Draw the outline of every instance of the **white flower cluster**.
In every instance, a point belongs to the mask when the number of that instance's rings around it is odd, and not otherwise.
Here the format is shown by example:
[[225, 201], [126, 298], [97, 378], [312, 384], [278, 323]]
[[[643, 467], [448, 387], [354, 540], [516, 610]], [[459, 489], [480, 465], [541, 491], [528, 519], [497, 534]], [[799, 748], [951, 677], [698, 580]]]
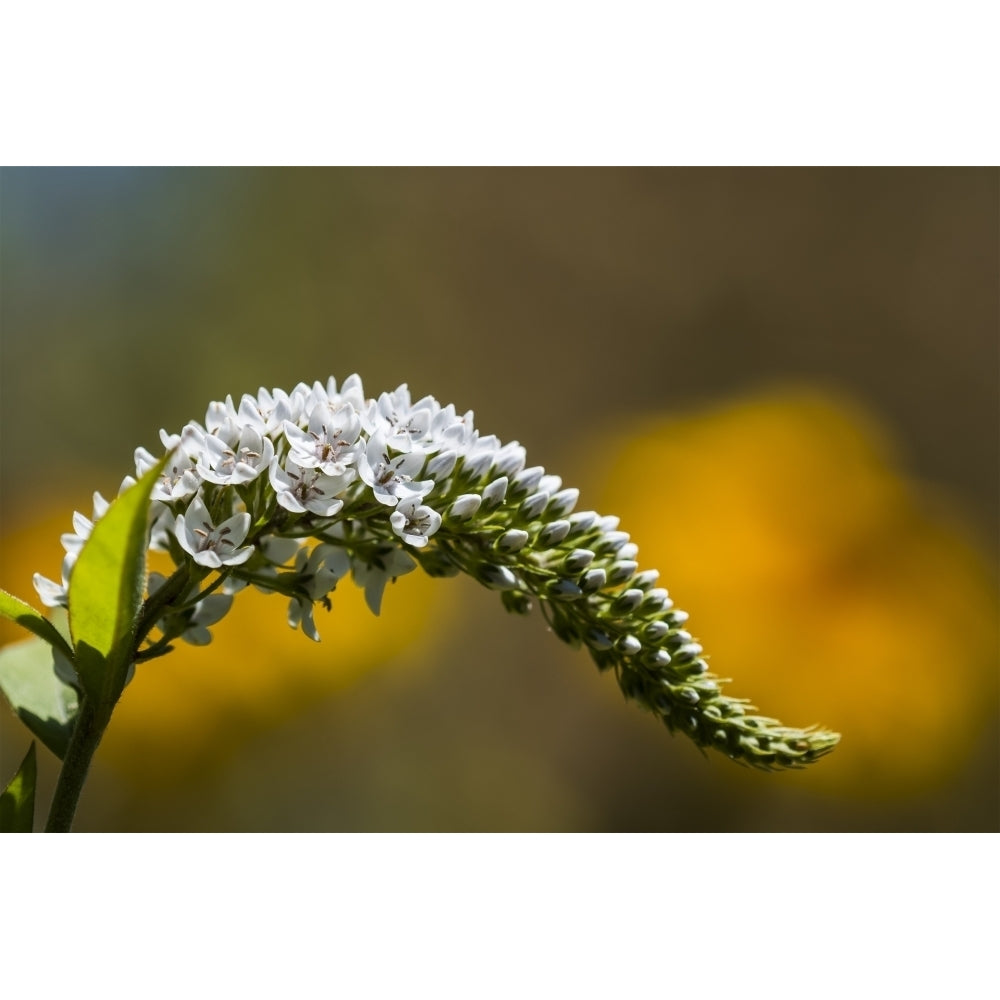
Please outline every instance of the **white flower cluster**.
[[[163, 654], [176, 637], [201, 645], [211, 640], [209, 628], [227, 614], [235, 593], [249, 585], [288, 597], [288, 623], [318, 640], [314, 611], [348, 574], [364, 589], [368, 606], [378, 615], [386, 583], [420, 566], [432, 576], [465, 573], [500, 592], [507, 610], [525, 614], [536, 597], [553, 631], [568, 644], [585, 646], [600, 669], [613, 669], [624, 693], [699, 743], [763, 768], [803, 765], [829, 751], [838, 737], [825, 731], [788, 729], [752, 713], [746, 702], [722, 695], [698, 644], [684, 628], [687, 617], [656, 584], [656, 570], [639, 571], [638, 549], [614, 518], [574, 510], [579, 493], [540, 467], [527, 467], [524, 448], [475, 431], [472, 412], [461, 413], [427, 395], [413, 403], [407, 385], [368, 399], [356, 374], [338, 386], [335, 380], [298, 385], [289, 393], [277, 389], [210, 404], [203, 423], [191, 422], [177, 434], [160, 433], [169, 461], [152, 491], [150, 548], [168, 553], [178, 569], [168, 578], [152, 574], [137, 631], [136, 662]], [[73, 566], [86, 539], [109, 505], [98, 493], [91, 519], [75, 513], [73, 533], [65, 535], [61, 585], [36, 574], [35, 586], [45, 605], [66, 605]], [[140, 447], [134, 455], [138, 477], [157, 464], [156, 456]]]
[[[373, 400], [365, 397], [360, 378], [353, 374], [338, 387], [335, 379], [296, 386], [290, 393], [277, 389], [209, 404], [204, 423], [190, 422], [177, 434], [160, 433], [162, 444], [174, 456], [152, 492], [152, 549], [178, 554], [177, 546], [201, 568], [228, 571], [222, 588], [230, 594], [251, 582], [265, 589], [280, 589], [277, 569], [292, 561], [297, 592], [291, 595], [289, 620], [317, 639], [312, 611], [350, 570], [365, 589], [369, 605], [378, 614], [386, 582], [417, 567], [407, 550], [424, 548], [442, 525], [442, 512], [433, 505], [431, 493], [447, 498], [440, 488], [459, 467], [470, 484], [492, 468], [497, 474], [486, 500], [502, 502], [507, 476], [521, 470], [525, 461], [524, 450], [516, 442], [507, 446], [474, 430], [472, 411], [462, 414], [428, 396], [413, 403], [406, 384]], [[65, 550], [61, 585], [36, 573], [34, 582], [43, 604], [66, 606], [69, 580], [78, 552], [109, 503], [95, 493], [93, 521], [75, 513], [74, 532], [61, 537]], [[205, 642], [206, 610], [202, 606], [193, 611], [185, 638]], [[159, 460], [143, 447], [134, 453], [138, 477]], [[308, 551], [305, 538], [323, 538], [328, 531], [331, 537]], [[378, 510], [389, 514], [384, 524], [374, 524]], [[467, 512], [471, 500], [465, 496], [456, 511]], [[255, 556], [252, 572], [238, 573]], [[136, 482], [131, 475], [122, 483], [122, 490]], [[354, 530], [353, 541], [344, 534], [348, 523]], [[209, 605], [215, 613], [222, 605], [217, 599]]]

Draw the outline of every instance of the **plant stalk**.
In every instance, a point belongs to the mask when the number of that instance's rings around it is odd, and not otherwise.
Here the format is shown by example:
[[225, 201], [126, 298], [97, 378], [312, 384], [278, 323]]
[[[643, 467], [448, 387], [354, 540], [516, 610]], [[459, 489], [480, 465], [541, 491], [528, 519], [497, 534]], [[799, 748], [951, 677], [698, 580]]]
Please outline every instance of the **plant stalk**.
[[58, 779], [44, 832], [69, 832], [93, 756], [106, 728], [109, 716], [98, 711], [88, 698], [83, 697], [74, 728]]

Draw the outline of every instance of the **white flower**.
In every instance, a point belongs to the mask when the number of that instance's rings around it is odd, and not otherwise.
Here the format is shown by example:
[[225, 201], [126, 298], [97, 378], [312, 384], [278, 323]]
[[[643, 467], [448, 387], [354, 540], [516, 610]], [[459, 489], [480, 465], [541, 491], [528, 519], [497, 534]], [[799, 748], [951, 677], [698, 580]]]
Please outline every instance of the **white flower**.
[[294, 596], [290, 601], [287, 618], [289, 625], [293, 628], [301, 626], [303, 632], [316, 642], [320, 639], [314, 618], [314, 603], [321, 600], [329, 608], [328, 594], [335, 589], [337, 583], [350, 569], [350, 558], [344, 550], [336, 546], [321, 543], [308, 552], [303, 547], [297, 554], [295, 571], [299, 576], [298, 582], [307, 594]]
[[417, 564], [404, 550], [393, 545], [382, 545], [376, 551], [370, 562], [357, 558], [352, 560], [353, 575], [356, 583], [364, 588], [366, 602], [373, 613], [379, 616], [384, 589], [387, 583], [415, 569]]
[[[153, 500], [167, 502], [191, 496], [200, 488], [201, 480], [196, 469], [197, 460], [203, 449], [204, 432], [197, 424], [188, 424], [180, 436], [167, 434], [161, 430], [160, 435], [167, 451], [175, 451], [154, 487], [151, 496]], [[134, 456], [137, 473], [140, 477], [157, 463], [158, 459], [145, 449], [140, 447], [135, 452]]]
[[237, 414], [237, 419], [243, 427], [252, 427], [262, 435], [276, 434], [281, 431], [286, 420], [296, 423], [301, 413], [301, 400], [294, 400], [286, 393], [278, 388], [271, 391], [261, 387], [256, 398], [247, 393], [243, 395]]
[[37, 573], [33, 577], [33, 584], [43, 604], [49, 607], [68, 607], [68, 594], [69, 580], [76, 560], [84, 544], [89, 538], [95, 524], [107, 511], [109, 504], [98, 491], [93, 496], [93, 513], [92, 520], [75, 511], [73, 517], [74, 533], [63, 533], [61, 540], [65, 553], [61, 568], [62, 586]]
[[281, 467], [276, 456], [272, 461], [269, 476], [279, 504], [286, 509], [295, 513], [311, 512], [324, 517], [334, 516], [344, 506], [341, 496], [354, 479], [356, 474], [354, 469], [349, 469], [337, 476], [326, 475], [316, 468], [303, 468], [290, 457], [286, 459], [285, 468]]
[[233, 602], [233, 596], [229, 594], [211, 594], [195, 605], [186, 630], [182, 633], [181, 638], [190, 644], [199, 646], [210, 644], [212, 636], [207, 627], [218, 623], [229, 611]]
[[494, 457], [493, 474], [497, 476], [511, 476], [521, 471], [525, 467], [526, 455], [525, 449], [516, 440], [502, 446], [496, 453]]
[[474, 416], [473, 411], [469, 410], [462, 416], [457, 415], [454, 403], [437, 409], [432, 420], [429, 437], [431, 441], [437, 446], [450, 448], [463, 453], [469, 444], [473, 440], [475, 433], [473, 422]]
[[420, 505], [418, 500], [413, 499], [400, 502], [390, 516], [390, 523], [394, 532], [406, 542], [416, 547], [426, 546], [430, 537], [440, 528], [442, 519], [439, 513], [427, 506]]
[[[231, 594], [211, 594], [197, 603], [187, 614], [187, 626], [179, 637], [190, 644], [200, 646], [210, 644], [212, 637], [207, 627], [216, 624], [228, 613], [234, 600]], [[161, 573], [150, 572], [147, 583], [148, 593], [152, 595], [162, 587], [166, 579]], [[165, 622], [160, 622], [161, 629], [165, 628]]]
[[298, 538], [288, 538], [272, 535], [258, 539], [258, 548], [266, 560], [275, 566], [284, 566], [297, 555], [303, 544], [302, 540]]
[[204, 439], [204, 447], [197, 464], [197, 472], [204, 480], [220, 485], [240, 485], [252, 481], [268, 467], [274, 455], [274, 446], [269, 437], [263, 437], [253, 426], [244, 426], [236, 443], [231, 446], [224, 440], [209, 434]]
[[420, 448], [426, 453], [430, 428], [439, 404], [431, 397], [425, 397], [415, 405], [411, 404], [408, 388], [404, 383], [392, 393], [383, 393], [378, 400], [371, 402], [363, 418], [363, 426], [369, 435], [382, 434], [388, 447], [396, 451], [407, 452]]
[[359, 456], [358, 469], [361, 479], [372, 488], [376, 500], [388, 506], [395, 506], [399, 501], [420, 498], [430, 492], [434, 485], [434, 480], [415, 482], [412, 478], [419, 473], [426, 457], [420, 452], [408, 452], [391, 459], [384, 439], [379, 433], [370, 438], [366, 451]]
[[48, 607], [68, 607], [68, 597], [69, 575], [74, 561], [68, 556], [63, 559], [62, 574], [62, 586], [38, 573], [33, 574], [33, 585], [43, 604]]
[[500, 451], [501, 444], [498, 438], [493, 435], [481, 437], [476, 436], [467, 446], [463, 470], [477, 480], [483, 477], [495, 462]]
[[254, 546], [239, 547], [248, 534], [251, 522], [250, 515], [245, 512], [234, 514], [216, 528], [199, 492], [192, 501], [185, 514], [178, 515], [175, 526], [175, 533], [180, 546], [193, 557], [198, 564], [217, 569], [224, 565], [238, 565], [247, 561], [254, 552]]
[[349, 465], [353, 464], [361, 448], [358, 441], [361, 430], [361, 420], [351, 404], [344, 404], [335, 409], [325, 406], [316, 406], [309, 415], [308, 429], [304, 430], [289, 421], [284, 422], [284, 432], [291, 449], [291, 457], [301, 468], [318, 468], [329, 477], [343, 474]]

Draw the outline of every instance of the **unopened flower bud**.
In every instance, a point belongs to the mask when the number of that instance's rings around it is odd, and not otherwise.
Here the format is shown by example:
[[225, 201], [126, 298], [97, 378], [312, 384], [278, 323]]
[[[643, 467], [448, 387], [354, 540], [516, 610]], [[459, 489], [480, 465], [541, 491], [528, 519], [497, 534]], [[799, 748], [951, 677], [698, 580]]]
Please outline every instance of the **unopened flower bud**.
[[482, 503], [484, 511], [491, 511], [503, 503], [508, 487], [508, 481], [507, 477], [503, 476], [491, 482], [483, 491], [482, 496]]
[[502, 447], [494, 456], [493, 473], [505, 477], [516, 474], [523, 469], [525, 460], [525, 449], [516, 441], [512, 441]]
[[595, 550], [599, 553], [616, 553], [621, 547], [627, 543], [630, 537], [628, 533], [619, 531], [608, 531], [595, 544]]
[[608, 582], [613, 585], [624, 582], [630, 579], [639, 565], [634, 561], [626, 560], [624, 561], [619, 561], [613, 564], [608, 574]]
[[546, 587], [546, 592], [549, 597], [556, 600], [575, 600], [582, 596], [583, 592], [578, 585], [569, 580], [563, 579], [558, 579], [549, 582]]
[[463, 494], [452, 503], [447, 512], [446, 517], [450, 520], [462, 522], [470, 520], [477, 512], [482, 502], [481, 496], [475, 494]]
[[569, 521], [564, 519], [550, 522], [539, 534], [537, 540], [537, 545], [541, 548], [549, 548], [564, 540], [569, 532], [571, 525]]
[[505, 607], [509, 612], [521, 615], [527, 615], [532, 610], [532, 603], [528, 595], [522, 591], [518, 590], [504, 590], [501, 594], [501, 600]]
[[697, 643], [689, 643], [682, 646], [672, 653], [672, 658], [675, 663], [681, 664], [694, 659], [700, 655], [703, 651], [702, 646]]
[[493, 589], [502, 590], [510, 590], [522, 587], [521, 580], [506, 566], [487, 564], [479, 568], [479, 577], [485, 584]]
[[599, 515], [593, 511], [574, 512], [569, 518], [571, 526], [570, 535], [575, 536], [589, 531], [599, 522]]
[[545, 472], [544, 468], [539, 466], [524, 469], [515, 475], [511, 481], [510, 488], [511, 495], [515, 497], [524, 496], [534, 492]]
[[644, 634], [647, 640], [655, 642], [664, 637], [669, 630], [668, 624], [663, 621], [655, 621], [648, 624], [644, 630]]
[[575, 549], [567, 555], [563, 561], [562, 566], [567, 573], [574, 574], [580, 572], [588, 567], [595, 557], [594, 553], [587, 549]]
[[579, 582], [580, 587], [584, 593], [593, 593], [599, 590], [607, 584], [607, 576], [606, 572], [603, 568], [597, 567], [586, 572]]
[[523, 530], [514, 528], [507, 531], [496, 541], [496, 548], [502, 552], [511, 553], [517, 552], [525, 546], [530, 538], [529, 533]]
[[643, 647], [641, 641], [633, 635], [626, 635], [619, 638], [616, 643], [616, 648], [625, 655], [635, 655], [641, 652]]
[[425, 472], [427, 476], [438, 482], [440, 482], [449, 475], [454, 470], [458, 457], [457, 453], [451, 450], [440, 452], [428, 461]]
[[596, 629], [590, 629], [585, 637], [586, 642], [590, 648], [601, 651], [611, 650], [614, 645], [613, 641], [604, 633]]
[[519, 517], [526, 521], [532, 521], [539, 517], [544, 510], [549, 500], [549, 493], [542, 491], [530, 496], [521, 503], [519, 510]]
[[644, 596], [643, 591], [633, 588], [625, 591], [616, 598], [611, 607], [613, 613], [620, 615], [628, 614], [635, 610], [641, 602]]
[[641, 606], [642, 613], [654, 613], [664, 611], [671, 607], [673, 603], [668, 594], [667, 590], [662, 588], [655, 588], [647, 592]]
[[579, 490], [575, 488], [570, 488], [556, 492], [549, 502], [546, 511], [547, 516], [552, 517], [559, 518], [572, 511], [578, 501], [579, 495]]

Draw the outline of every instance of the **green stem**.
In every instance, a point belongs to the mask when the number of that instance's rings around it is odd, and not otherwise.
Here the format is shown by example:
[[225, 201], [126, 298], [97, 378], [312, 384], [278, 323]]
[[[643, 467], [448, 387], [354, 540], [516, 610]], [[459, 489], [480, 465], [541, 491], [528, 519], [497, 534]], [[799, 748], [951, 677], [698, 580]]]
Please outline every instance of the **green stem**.
[[69, 832], [92, 758], [107, 725], [108, 717], [102, 718], [89, 700], [84, 696], [58, 779], [45, 830], [49, 832]]

